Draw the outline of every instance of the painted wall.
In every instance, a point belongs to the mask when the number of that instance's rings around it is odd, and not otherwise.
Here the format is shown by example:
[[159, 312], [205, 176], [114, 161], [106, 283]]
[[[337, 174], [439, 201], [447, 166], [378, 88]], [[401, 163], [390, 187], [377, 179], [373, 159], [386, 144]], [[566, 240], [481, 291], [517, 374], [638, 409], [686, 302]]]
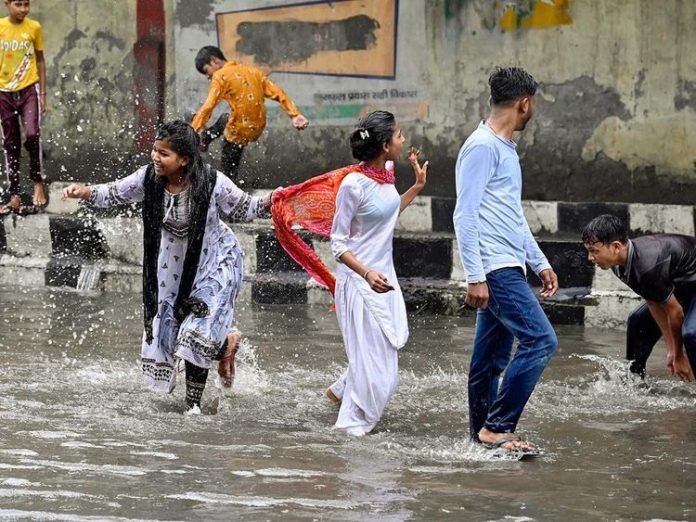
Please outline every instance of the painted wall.
[[[207, 94], [207, 81], [193, 68], [193, 58], [200, 46], [219, 43], [234, 58], [258, 65], [286, 90], [312, 121], [309, 130], [297, 133], [277, 104], [268, 101], [269, 125], [261, 140], [248, 148], [242, 175], [249, 184], [270, 187], [292, 183], [351, 161], [346, 138], [357, 116], [378, 106], [396, 112], [408, 139], [424, 151], [432, 165], [427, 194], [446, 196], [454, 194], [453, 169], [457, 150], [487, 111], [487, 75], [495, 64], [525, 66], [541, 83], [537, 116], [518, 141], [525, 175], [525, 198], [541, 200], [604, 200], [692, 204], [696, 170], [696, 40], [690, 34], [696, 20], [696, 3], [689, 0], [624, 0], [516, 0], [356, 0], [300, 3], [296, 0], [165, 0], [166, 40], [166, 113], [168, 119], [198, 108]], [[33, 2], [32, 15], [44, 24], [49, 84], [50, 113], [42, 120], [48, 179], [100, 181], [117, 177], [143, 161], [149, 144], [137, 142], [135, 84], [151, 79], [135, 66], [137, 0], [109, 1], [110, 0]], [[402, 164], [400, 187], [410, 184], [408, 167]], [[220, 149], [213, 147], [212, 158], [216, 159]]]
[[[696, 43], [691, 30], [696, 20], [696, 4], [689, 0], [624, 0], [516, 0], [365, 0], [304, 3], [274, 0], [173, 0], [171, 37], [176, 54], [174, 58], [176, 102], [169, 114], [197, 108], [207, 95], [207, 81], [193, 68], [193, 58], [200, 46], [219, 42], [231, 58], [257, 64], [285, 89], [311, 119], [310, 129], [298, 134], [276, 104], [269, 101], [270, 125], [259, 143], [249, 147], [242, 175], [249, 182], [269, 186], [291, 183], [350, 161], [346, 137], [357, 115], [380, 106], [396, 112], [409, 141], [422, 148], [432, 166], [427, 192], [434, 195], [453, 195], [453, 165], [460, 145], [487, 111], [487, 76], [495, 64], [524, 66], [542, 83], [536, 119], [519, 138], [525, 181], [525, 197], [532, 199], [597, 200], [692, 203], [696, 178]], [[407, 186], [410, 176], [405, 165], [400, 184]]]
[[114, 168], [133, 159], [133, 122], [134, 118], [133, 87], [133, 47], [136, 37], [135, 14], [136, 0], [122, 0], [116, 15], [112, 2], [101, 0], [82, 2], [71, 0], [53, 0], [49, 2], [32, 2], [31, 15], [43, 24], [48, 82], [48, 97], [49, 113], [42, 118], [43, 145], [45, 157], [45, 171], [49, 179], [106, 179], [112, 177]]

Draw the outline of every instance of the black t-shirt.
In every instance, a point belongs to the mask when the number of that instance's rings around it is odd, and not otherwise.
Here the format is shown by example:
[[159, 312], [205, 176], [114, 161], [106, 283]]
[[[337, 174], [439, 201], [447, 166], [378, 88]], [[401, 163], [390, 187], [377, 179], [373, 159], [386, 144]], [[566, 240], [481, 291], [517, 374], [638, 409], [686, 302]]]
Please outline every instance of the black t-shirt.
[[696, 293], [696, 237], [674, 234], [661, 234], [638, 237], [630, 241], [627, 264], [625, 268], [619, 266], [613, 267], [614, 273], [634, 291], [646, 300], [662, 303], [668, 300], [673, 293], [678, 297]]

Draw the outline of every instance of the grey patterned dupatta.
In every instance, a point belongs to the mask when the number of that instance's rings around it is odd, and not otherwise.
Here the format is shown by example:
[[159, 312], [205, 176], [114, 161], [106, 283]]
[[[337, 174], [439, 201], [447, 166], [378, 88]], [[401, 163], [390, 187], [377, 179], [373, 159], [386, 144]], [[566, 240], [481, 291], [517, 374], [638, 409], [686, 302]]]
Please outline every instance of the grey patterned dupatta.
[[[157, 265], [161, 243], [161, 231], [164, 215], [164, 195], [166, 179], [155, 176], [153, 164], [150, 164], [146, 170], [144, 182], [143, 222], [144, 255], [143, 260], [143, 287], [144, 325], [147, 344], [153, 341], [153, 319], [157, 313], [158, 303], [158, 272]], [[206, 304], [190, 299], [190, 295], [197, 272], [205, 233], [207, 215], [217, 176], [217, 172], [208, 165], [203, 171], [203, 176], [196, 176], [192, 179], [190, 220], [187, 249], [184, 261], [183, 270], [175, 303], [174, 315], [179, 324], [191, 312], [204, 315], [208, 311], [199, 309]]]

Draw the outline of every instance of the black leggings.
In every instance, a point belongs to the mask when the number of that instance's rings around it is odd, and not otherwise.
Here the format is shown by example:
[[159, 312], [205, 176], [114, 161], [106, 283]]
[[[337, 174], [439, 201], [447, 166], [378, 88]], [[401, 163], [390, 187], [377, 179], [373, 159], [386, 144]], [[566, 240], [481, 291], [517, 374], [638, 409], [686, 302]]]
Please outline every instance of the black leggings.
[[[196, 406], [200, 407], [203, 392], [205, 388], [209, 371], [208, 369], [199, 367], [188, 361], [185, 361], [186, 389], [186, 403], [189, 408]], [[225, 355], [228, 343], [226, 338], [221, 346], [220, 350], [214, 359], [219, 360]]]
[[[643, 301], [629, 316], [627, 322], [626, 349], [626, 359], [631, 361], [630, 371], [645, 377], [647, 361], [655, 345], [662, 336], [661, 330], [649, 310], [647, 303]], [[682, 328], [683, 346], [692, 367], [696, 372], [696, 300], [690, 296], [685, 299], [678, 299], [684, 310], [684, 322]]]
[[[220, 167], [221, 172], [236, 183], [239, 165], [244, 151], [244, 145], [234, 143], [227, 141], [223, 136], [223, 142], [221, 154]], [[215, 122], [212, 126], [202, 132], [202, 143], [207, 146], [214, 140], [223, 135], [226, 126], [229, 118], [229, 113], [223, 113]]]

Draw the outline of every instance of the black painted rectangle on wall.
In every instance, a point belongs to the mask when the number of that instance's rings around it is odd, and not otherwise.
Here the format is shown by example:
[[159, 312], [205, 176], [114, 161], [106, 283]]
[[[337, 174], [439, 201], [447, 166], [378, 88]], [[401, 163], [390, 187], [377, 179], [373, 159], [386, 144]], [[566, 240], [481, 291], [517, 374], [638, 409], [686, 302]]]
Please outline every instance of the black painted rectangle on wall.
[[559, 232], [572, 234], [580, 236], [585, 226], [594, 218], [602, 214], [611, 214], [616, 216], [623, 220], [627, 227], [629, 226], [629, 215], [628, 204], [624, 203], [578, 202], [580, 203], [558, 202], [558, 222]]
[[89, 260], [99, 259], [107, 257], [109, 251], [107, 242], [104, 236], [96, 227], [96, 221], [86, 218], [64, 217], [50, 217], [49, 226], [52, 244], [52, 256], [78, 256]]
[[454, 232], [453, 216], [456, 204], [456, 198], [447, 198], [433, 197], [431, 200], [431, 208], [432, 230], [436, 232]]
[[395, 269], [398, 277], [413, 278], [444, 279], [449, 279], [452, 271], [452, 242], [451, 238], [401, 237], [395, 237], [393, 244], [393, 254]]
[[[292, 259], [284, 250], [277, 240], [274, 233], [271, 231], [259, 233], [256, 239], [256, 259], [257, 263], [256, 270], [257, 273], [291, 272], [300, 272], [304, 269]], [[303, 241], [311, 247], [312, 243], [309, 238], [309, 234], [304, 231], [299, 234]]]
[[[558, 277], [560, 288], [579, 287], [591, 287], [596, 267], [587, 259], [587, 251], [579, 241], [546, 241], [542, 240], [538, 243]], [[529, 283], [533, 286], [541, 286], [539, 278], [529, 269], [527, 273]]]
[[258, 304], [307, 304], [308, 298], [306, 284], [300, 284], [291, 281], [273, 280], [258, 280], [252, 282], [252, 302]]
[[5, 224], [4, 220], [0, 219], [0, 254], [2, 254], [6, 253], [7, 249], [7, 240], [5, 228]]

